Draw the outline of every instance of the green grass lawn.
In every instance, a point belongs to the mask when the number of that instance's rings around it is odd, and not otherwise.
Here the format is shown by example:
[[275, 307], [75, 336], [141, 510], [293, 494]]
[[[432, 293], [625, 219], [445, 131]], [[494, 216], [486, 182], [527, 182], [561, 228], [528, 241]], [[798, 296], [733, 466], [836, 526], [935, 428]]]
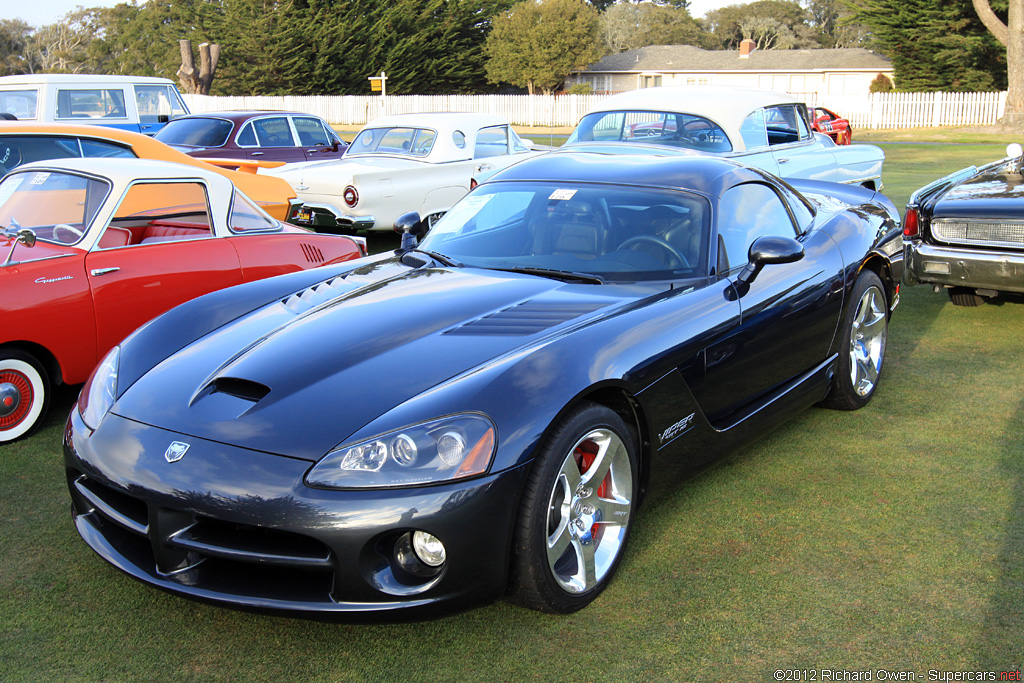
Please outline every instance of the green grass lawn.
[[[773, 681], [775, 669], [910, 670], [926, 681], [928, 671], [1016, 670], [1024, 661], [1024, 349], [1024, 297], [970, 309], [952, 307], [946, 296], [919, 286], [905, 290], [891, 326], [885, 375], [874, 402], [855, 414], [810, 409], [758, 441], [647, 500], [617, 577], [595, 604], [578, 614], [559, 617], [535, 613], [501, 602], [457, 616], [419, 624], [362, 626], [308, 622], [211, 607], [166, 594], [126, 578], [87, 548], [72, 527], [59, 443], [75, 391], [60, 392], [45, 429], [28, 439], [0, 448], [0, 680], [111, 680], [522, 681]], [[886, 192], [899, 206], [920, 185], [961, 167], [1002, 157], [1003, 143], [988, 145], [886, 144]]]

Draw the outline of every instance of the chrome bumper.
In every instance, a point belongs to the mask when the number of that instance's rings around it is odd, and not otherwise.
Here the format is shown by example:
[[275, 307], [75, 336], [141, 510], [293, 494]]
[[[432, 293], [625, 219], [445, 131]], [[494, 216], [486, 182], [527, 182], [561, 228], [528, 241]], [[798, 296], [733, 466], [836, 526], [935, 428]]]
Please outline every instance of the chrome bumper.
[[904, 246], [905, 252], [904, 282], [908, 285], [927, 284], [968, 287], [1008, 292], [1024, 292], [1024, 256], [1002, 252], [984, 252], [963, 248], [941, 247], [930, 245], [917, 241], [906, 241]]

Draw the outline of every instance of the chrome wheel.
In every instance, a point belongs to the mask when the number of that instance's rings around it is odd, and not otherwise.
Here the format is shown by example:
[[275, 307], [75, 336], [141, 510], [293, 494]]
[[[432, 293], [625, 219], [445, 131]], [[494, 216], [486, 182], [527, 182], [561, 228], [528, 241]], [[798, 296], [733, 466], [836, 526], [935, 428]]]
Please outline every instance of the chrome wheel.
[[629, 522], [633, 491], [633, 479], [629, 451], [619, 436], [609, 429], [599, 428], [588, 433], [575, 444], [565, 457], [550, 493], [548, 508], [546, 549], [548, 566], [557, 584], [568, 593], [578, 594], [593, 589], [608, 575], [621, 551]]
[[852, 386], [856, 394], [861, 397], [869, 396], [877, 384], [883, 361], [887, 334], [886, 304], [884, 295], [877, 287], [869, 287], [861, 296], [852, 324], [850, 339], [850, 370]]

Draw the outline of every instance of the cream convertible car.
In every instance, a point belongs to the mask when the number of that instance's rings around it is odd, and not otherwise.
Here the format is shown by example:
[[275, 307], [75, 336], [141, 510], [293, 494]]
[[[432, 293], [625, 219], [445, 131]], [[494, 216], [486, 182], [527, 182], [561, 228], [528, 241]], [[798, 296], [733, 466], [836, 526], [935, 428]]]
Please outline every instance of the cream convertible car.
[[469, 191], [471, 178], [480, 174], [494, 172], [539, 153], [531, 150], [531, 143], [518, 137], [505, 118], [496, 115], [462, 113], [396, 114], [377, 119], [366, 125], [357, 135], [342, 159], [291, 165], [265, 172], [285, 178], [305, 205], [290, 217], [290, 222], [314, 228], [319, 232], [343, 232], [375, 228], [392, 229], [397, 216], [414, 209], [431, 224]]
[[636, 153], [635, 143], [650, 145], [651, 153], [663, 153], [681, 149], [730, 158], [767, 171], [780, 177], [830, 181], [864, 186], [874, 190], [882, 190], [881, 176], [884, 152], [876, 146], [864, 144], [837, 146], [827, 135], [811, 131], [806, 105], [788, 94], [756, 89], [715, 86], [659, 87], [630, 91], [607, 98], [581, 119], [562, 149], [595, 149], [612, 152], [619, 143], [631, 143], [629, 152]]

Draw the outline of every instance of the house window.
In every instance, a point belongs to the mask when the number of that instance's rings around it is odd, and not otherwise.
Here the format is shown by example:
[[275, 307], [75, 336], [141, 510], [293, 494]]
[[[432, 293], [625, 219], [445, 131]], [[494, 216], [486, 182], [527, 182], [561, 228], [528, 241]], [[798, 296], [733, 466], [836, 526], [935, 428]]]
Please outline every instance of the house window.
[[660, 87], [662, 84], [662, 75], [641, 75], [641, 88]]
[[591, 86], [592, 92], [597, 93], [608, 92], [610, 89], [611, 76], [599, 75], [597, 76], [585, 76], [581, 77], [580, 82]]
[[685, 84], [689, 86], [697, 85], [702, 86], [706, 85], [710, 85], [710, 79], [705, 76], [688, 76], [685, 80]]

